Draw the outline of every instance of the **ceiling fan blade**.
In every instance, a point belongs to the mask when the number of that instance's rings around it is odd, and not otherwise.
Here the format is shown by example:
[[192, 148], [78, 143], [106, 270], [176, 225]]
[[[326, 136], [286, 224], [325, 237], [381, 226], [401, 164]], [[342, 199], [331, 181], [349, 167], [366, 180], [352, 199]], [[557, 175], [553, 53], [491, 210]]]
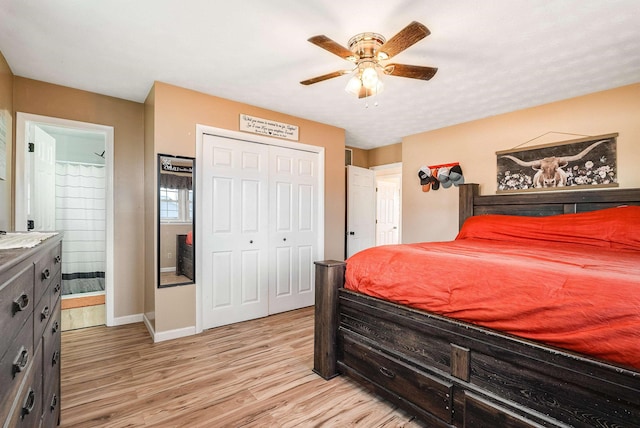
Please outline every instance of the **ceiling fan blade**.
[[398, 33], [382, 45], [377, 52], [386, 54], [386, 58], [379, 58], [382, 59], [388, 59], [398, 54], [430, 34], [430, 30], [424, 25], [416, 21], [413, 21]]
[[355, 62], [358, 58], [353, 52], [329, 38], [323, 35], [320, 35], [309, 38], [308, 41], [338, 56], [346, 60], [353, 61]]
[[306, 85], [310, 85], [316, 83], [336, 77], [338, 77], [347, 74], [351, 72], [350, 70], [339, 70], [341, 71], [337, 71], [305, 80], [300, 82], [301, 84]]
[[438, 69], [434, 67], [418, 66], [414, 65], [396, 64], [390, 64], [385, 67], [385, 74], [396, 76], [425, 80], [430, 80], [436, 73]]

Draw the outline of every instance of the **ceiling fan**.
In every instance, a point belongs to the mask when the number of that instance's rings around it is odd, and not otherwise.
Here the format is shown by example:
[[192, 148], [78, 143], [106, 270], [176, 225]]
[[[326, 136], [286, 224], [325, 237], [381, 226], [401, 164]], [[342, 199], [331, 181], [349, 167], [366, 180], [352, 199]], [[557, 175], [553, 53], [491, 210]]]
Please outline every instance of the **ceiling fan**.
[[429, 28], [419, 22], [413, 21], [389, 40], [377, 33], [360, 33], [351, 38], [348, 43], [348, 49], [324, 35], [320, 35], [309, 38], [308, 41], [346, 60], [353, 62], [355, 66], [351, 69], [337, 71], [301, 81], [302, 85], [309, 85], [347, 74], [354, 73], [345, 90], [361, 98], [378, 94], [383, 90], [382, 75], [387, 75], [411, 78], [423, 80], [429, 80], [437, 73], [437, 68], [432, 67], [391, 63], [386, 62], [393, 57], [424, 38], [430, 34]]

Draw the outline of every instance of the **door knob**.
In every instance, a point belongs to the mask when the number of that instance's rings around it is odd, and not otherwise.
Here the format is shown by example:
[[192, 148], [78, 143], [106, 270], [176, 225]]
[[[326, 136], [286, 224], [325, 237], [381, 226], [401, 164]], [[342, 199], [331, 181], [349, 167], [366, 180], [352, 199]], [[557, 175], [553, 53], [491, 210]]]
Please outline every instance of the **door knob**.
[[349, 235], [355, 235], [355, 232], [351, 231], [350, 230]]
[[253, 244], [253, 240], [250, 240], [250, 244]]
[[283, 237], [283, 241], [286, 241], [288, 239], [284, 238]]

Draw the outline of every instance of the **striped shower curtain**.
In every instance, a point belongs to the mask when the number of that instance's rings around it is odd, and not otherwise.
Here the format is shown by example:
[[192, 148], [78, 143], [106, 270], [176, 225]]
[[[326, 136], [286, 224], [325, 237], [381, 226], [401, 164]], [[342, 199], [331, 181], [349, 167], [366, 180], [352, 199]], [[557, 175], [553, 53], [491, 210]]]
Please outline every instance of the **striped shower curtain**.
[[69, 162], [56, 162], [56, 229], [64, 232], [62, 266], [63, 294], [72, 294], [104, 290], [104, 278], [106, 266], [106, 178], [104, 166]]

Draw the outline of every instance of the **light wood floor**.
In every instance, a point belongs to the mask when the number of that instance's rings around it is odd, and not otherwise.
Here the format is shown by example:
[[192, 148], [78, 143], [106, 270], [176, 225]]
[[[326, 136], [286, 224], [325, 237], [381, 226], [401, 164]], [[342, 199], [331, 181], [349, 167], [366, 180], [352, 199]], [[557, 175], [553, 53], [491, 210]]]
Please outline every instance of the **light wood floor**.
[[175, 271], [173, 272], [160, 272], [160, 285], [166, 286], [167, 285], [171, 285], [191, 283], [194, 281], [183, 275], [176, 275]]
[[342, 377], [326, 381], [313, 373], [313, 308], [306, 308], [261, 319], [208, 330], [199, 335], [154, 344], [142, 323], [116, 327], [95, 327], [62, 333], [62, 427], [259, 427], [422, 427], [412, 417]]

